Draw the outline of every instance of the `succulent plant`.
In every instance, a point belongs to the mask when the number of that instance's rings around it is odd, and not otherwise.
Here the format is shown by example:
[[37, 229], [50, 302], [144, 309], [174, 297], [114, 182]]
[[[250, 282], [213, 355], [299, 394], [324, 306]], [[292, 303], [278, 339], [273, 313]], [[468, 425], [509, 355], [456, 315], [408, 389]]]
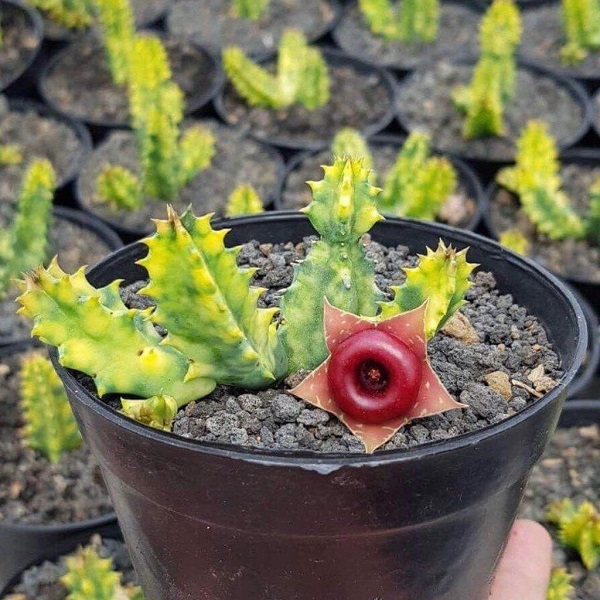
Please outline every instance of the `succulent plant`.
[[330, 97], [330, 84], [327, 64], [319, 50], [309, 46], [305, 37], [299, 30], [287, 29], [283, 34], [278, 49], [277, 72], [273, 74], [253, 61], [239, 48], [234, 46], [223, 49], [223, 68], [236, 91], [248, 104], [272, 109], [281, 109], [298, 104], [310, 111], [326, 105]]
[[561, 190], [560, 167], [556, 146], [543, 121], [532, 121], [527, 124], [517, 143], [516, 165], [501, 170], [497, 176], [498, 183], [519, 196], [522, 207], [539, 232], [554, 240], [558, 240], [570, 237], [580, 238], [585, 235], [585, 225], [583, 221], [572, 208], [568, 196]]
[[[373, 169], [373, 159], [366, 140], [360, 132], [355, 129], [349, 127], [340, 129], [334, 137], [331, 146], [331, 151], [333, 156], [341, 158], [351, 158], [355, 160], [361, 160], [365, 169]], [[373, 172], [373, 178], [376, 176]]]
[[135, 26], [133, 12], [129, 0], [93, 0], [101, 30], [109, 67], [115, 84], [124, 86], [128, 81], [131, 57], [134, 50]]
[[[317, 367], [326, 360], [337, 338], [328, 336], [327, 311], [340, 317], [339, 322], [360, 323], [356, 327], [387, 331], [396, 338], [392, 342], [409, 346], [408, 367], [413, 381], [407, 398], [396, 398], [383, 413], [386, 418], [393, 413], [394, 424], [370, 421], [369, 434], [351, 425], [370, 451], [386, 441], [400, 425], [435, 408], [437, 412], [461, 407], [450, 398], [427, 364], [426, 342], [462, 304], [474, 266], [467, 263], [465, 254], [441, 243], [435, 252], [430, 249], [415, 268], [406, 270], [406, 282], [394, 290], [396, 298], [388, 303], [375, 285], [374, 268], [360, 240], [381, 217], [376, 206], [377, 189], [370, 184], [371, 173], [357, 160], [345, 158], [324, 169], [324, 180], [311, 183], [315, 199], [305, 212], [322, 238], [310, 247], [306, 259], [295, 268], [294, 279], [281, 300], [281, 319], [275, 319], [278, 309], [256, 307], [264, 290], [250, 286], [256, 269], [241, 269], [236, 262], [241, 248], [225, 248], [226, 230], [213, 230], [209, 215], [197, 218], [189, 211], [180, 217], [169, 207], [166, 221], [155, 221], [157, 232], [143, 241], [149, 253], [137, 263], [146, 268], [149, 283], [139, 293], [153, 300], [153, 307], [143, 310], [126, 308], [119, 295], [119, 281], [97, 290], [87, 282], [83, 270], [67, 276], [54, 262], [25, 276], [20, 313], [34, 320], [32, 333], [58, 349], [61, 364], [92, 376], [100, 397], [110, 392], [134, 396], [138, 399], [122, 399], [122, 412], [150, 426], [167, 429], [180, 406], [208, 395], [218, 383], [250, 389], [265, 389], [289, 374]], [[384, 381], [390, 395], [404, 389], [397, 376], [407, 375], [394, 367], [393, 380]], [[391, 325], [411, 328], [407, 337]]]
[[225, 211], [226, 217], [234, 217], [244, 215], [260, 213], [264, 211], [263, 203], [257, 192], [251, 185], [244, 184], [239, 186], [233, 191], [229, 197]]
[[600, 178], [592, 186], [590, 189], [590, 199], [589, 210], [586, 219], [587, 236], [590, 242], [600, 248]]
[[181, 133], [181, 126], [183, 119], [183, 92], [173, 81], [166, 51], [160, 40], [153, 36], [139, 36], [134, 40], [129, 72], [129, 91], [130, 109], [142, 171], [141, 180], [125, 168], [107, 164], [98, 176], [97, 185], [99, 198], [110, 205], [127, 210], [135, 210], [141, 206], [145, 195], [167, 201], [177, 199], [180, 190], [202, 171], [210, 166], [214, 152], [214, 135], [199, 125], [193, 125]]
[[500, 234], [499, 239], [500, 244], [520, 255], [525, 256], [529, 253], [529, 241], [523, 233], [517, 229], [508, 229]]
[[61, 26], [70, 29], [82, 29], [90, 25], [92, 21], [92, 0], [27, 0], [27, 3], [37, 8], [46, 14], [49, 19]]
[[516, 78], [516, 63], [515, 54], [521, 38], [522, 28], [519, 10], [513, 0], [495, 0], [481, 21], [480, 32], [480, 57], [469, 85], [457, 88], [454, 92], [453, 97], [456, 106], [466, 117], [462, 134], [468, 139], [480, 137], [502, 135], [504, 131], [504, 122], [503, 117], [505, 107], [514, 95]]
[[12, 279], [17, 277], [24, 271], [43, 262], [46, 256], [48, 233], [51, 217], [53, 196], [56, 188], [56, 177], [52, 166], [48, 160], [35, 160], [29, 167], [24, 176], [17, 206], [17, 211], [12, 227], [0, 231], [0, 299], [7, 293]]
[[557, 568], [553, 570], [547, 594], [547, 600], [572, 600], [575, 591], [572, 582], [573, 576], [564, 568]]
[[0, 166], [15, 165], [20, 164], [23, 160], [23, 154], [22, 149], [19, 145], [13, 144], [0, 144]]
[[61, 579], [61, 583], [69, 590], [68, 600], [143, 600], [144, 596], [140, 588], [133, 586], [123, 586], [121, 582], [122, 576], [119, 572], [115, 571], [110, 558], [102, 558], [99, 553], [100, 547], [100, 541], [98, 537], [94, 537], [89, 545], [81, 548], [73, 555], [65, 559], [67, 572]]
[[383, 218], [378, 211], [376, 198], [380, 190], [370, 184], [369, 173], [360, 160], [336, 159], [334, 165], [324, 167], [324, 180], [309, 182], [313, 195], [313, 202], [303, 210], [321, 237], [312, 247], [306, 259], [295, 269], [294, 280], [283, 296], [281, 307], [284, 318], [283, 335], [291, 370], [313, 369], [325, 359], [327, 352], [323, 329], [323, 297], [335, 307], [357, 315], [373, 317], [378, 313], [377, 301], [382, 299], [381, 292], [375, 287], [374, 265], [366, 258], [364, 248], [358, 241], [377, 222]]
[[395, 4], [390, 0], [359, 0], [359, 8], [373, 33], [391, 41], [396, 40], [412, 43], [423, 42], [433, 42], [437, 37], [440, 15], [439, 0], [401, 0]]
[[562, 15], [567, 43], [561, 50], [561, 59], [567, 64], [577, 64], [587, 57], [589, 50], [600, 50], [600, 0], [562, 0]]
[[590, 571], [600, 566], [600, 512], [591, 502], [584, 502], [577, 507], [569, 498], [551, 504], [547, 513], [548, 521], [556, 525], [559, 530], [559, 536], [561, 543], [576, 550], [580, 555], [583, 565]]
[[457, 185], [457, 176], [454, 168], [448, 159], [430, 156], [430, 138], [427, 134], [415, 132], [408, 137], [391, 170], [386, 176], [379, 204], [381, 211], [385, 214], [429, 220], [434, 220], [446, 200], [455, 192]]
[[40, 354], [35, 352], [26, 356], [22, 362], [20, 374], [21, 386], [20, 390], [22, 411], [25, 424], [23, 431], [24, 441], [27, 446], [42, 453], [53, 463], [58, 463], [63, 454], [81, 446], [81, 437], [62, 384], [50, 361]]
[[266, 11], [270, 3], [270, 0], [232, 0], [232, 9], [233, 15], [239, 18], [243, 18], [253, 20], [258, 20]]

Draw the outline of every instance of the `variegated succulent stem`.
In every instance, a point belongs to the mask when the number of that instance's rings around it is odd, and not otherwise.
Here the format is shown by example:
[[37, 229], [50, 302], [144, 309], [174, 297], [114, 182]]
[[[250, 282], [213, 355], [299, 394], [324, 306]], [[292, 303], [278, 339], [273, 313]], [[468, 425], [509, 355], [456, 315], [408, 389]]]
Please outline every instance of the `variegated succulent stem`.
[[564, 568], [557, 568], [553, 570], [549, 587], [547, 593], [547, 600], [574, 600], [575, 589], [573, 585], [573, 576]]
[[325, 177], [321, 182], [308, 182], [313, 191], [314, 200], [304, 211], [322, 238], [311, 247], [306, 259], [295, 268], [294, 281], [282, 298], [282, 312], [284, 319], [283, 336], [292, 372], [302, 369], [312, 369], [322, 362], [327, 355], [323, 325], [323, 300], [324, 296], [333, 306], [358, 315], [375, 317], [377, 310], [377, 303], [381, 295], [374, 282], [374, 265], [366, 257], [360, 238], [382, 217], [377, 210], [376, 197], [380, 190], [372, 186], [369, 180], [369, 171], [363, 167], [360, 160], [336, 159], [334, 166], [324, 167]]
[[24, 176], [17, 206], [17, 213], [13, 226], [6, 230], [0, 230], [0, 297], [7, 293], [11, 280], [19, 276], [21, 272], [38, 265], [45, 259], [48, 242], [48, 233], [51, 221], [52, 203], [56, 186], [55, 171], [48, 160], [36, 160], [30, 166]]
[[223, 67], [229, 79], [239, 95], [251, 106], [259, 106], [276, 110], [298, 104], [309, 110], [314, 110], [328, 103], [330, 95], [330, 84], [327, 64], [319, 50], [309, 46], [305, 37], [300, 31], [289, 29], [283, 33], [278, 50], [277, 71], [274, 75], [254, 62], [238, 47], [228, 47], [223, 52]]
[[561, 49], [561, 59], [567, 64], [577, 64], [586, 58], [590, 50], [598, 50], [600, 46], [600, 0], [562, 0], [562, 14], [567, 44]]
[[580, 238], [585, 235], [585, 225], [583, 221], [573, 209], [569, 198], [561, 189], [560, 168], [557, 149], [545, 123], [540, 121], [530, 121], [517, 142], [516, 166], [502, 169], [497, 176], [498, 183], [518, 195], [523, 209], [536, 227], [537, 231], [555, 240], [571, 237]]
[[476, 66], [471, 83], [455, 90], [453, 98], [458, 109], [466, 115], [463, 133], [467, 139], [480, 137], [501, 135], [504, 131], [504, 121], [503, 116], [506, 104], [511, 100], [515, 92], [516, 72], [516, 51], [521, 39], [522, 27], [519, 10], [513, 0], [494, 0], [483, 19], [480, 28], [480, 58]]
[[[373, 158], [366, 140], [359, 131], [351, 128], [343, 128], [335, 135], [331, 147], [332, 155], [339, 158], [351, 158], [355, 160], [362, 160], [364, 168], [369, 169], [373, 169]], [[372, 176], [372, 184], [375, 181]]]
[[430, 340], [465, 302], [464, 298], [466, 293], [471, 286], [470, 275], [477, 265], [466, 261], [467, 248], [457, 252], [452, 246], [447, 246], [440, 240], [438, 247], [435, 251], [428, 248], [426, 255], [420, 255], [417, 266], [404, 269], [407, 278], [401, 286], [392, 287], [395, 296], [392, 301], [381, 303], [381, 318], [386, 319], [421, 306], [426, 301], [428, 302], [425, 319], [426, 333]]
[[13, 144], [5, 144], [0, 146], [0, 166], [19, 165], [23, 160], [23, 154], [22, 149], [19, 145]]
[[21, 403], [25, 425], [23, 432], [25, 445], [42, 453], [53, 463], [57, 463], [65, 452], [79, 448], [81, 444], [81, 437], [62, 384], [50, 361], [39, 353], [32, 353], [23, 359], [20, 373], [21, 385]]
[[82, 29], [89, 26], [92, 22], [93, 12], [92, 0], [28, 0], [28, 3], [47, 14], [49, 19], [61, 26], [70, 29]]
[[247, 184], [238, 186], [229, 197], [225, 212], [226, 217], [233, 217], [251, 214], [258, 214], [264, 211], [263, 203], [253, 186]]

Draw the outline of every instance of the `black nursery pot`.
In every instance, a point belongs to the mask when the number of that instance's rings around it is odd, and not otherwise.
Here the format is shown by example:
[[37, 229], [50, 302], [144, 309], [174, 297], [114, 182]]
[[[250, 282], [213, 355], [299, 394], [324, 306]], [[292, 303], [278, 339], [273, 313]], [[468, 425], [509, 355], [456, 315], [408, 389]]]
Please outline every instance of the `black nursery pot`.
[[[600, 150], [592, 148], [577, 148], [561, 153], [561, 163], [571, 163], [587, 165], [591, 167], [597, 167], [600, 163]], [[559, 275], [565, 279], [581, 293], [593, 308], [594, 307], [599, 311], [600, 303], [600, 283], [594, 283], [571, 275], [567, 276]], [[485, 194], [485, 199], [482, 209], [483, 223], [490, 234], [494, 239], [498, 239], [498, 233], [494, 227], [491, 216], [491, 211], [492, 201], [496, 194], [499, 188], [498, 184], [494, 181], [487, 188]]]
[[[69, 524], [41, 525], [0, 523], [0, 595], [7, 591], [9, 584], [25, 569], [40, 562], [71, 551], [80, 544], [88, 540], [92, 534], [97, 533], [109, 537], [119, 535], [119, 530], [115, 514], [110, 513], [101, 517]], [[25, 350], [34, 346], [33, 340], [26, 340], [4, 347], [0, 347], [0, 359]]]
[[[373, 227], [373, 239], [388, 245], [407, 243], [415, 250], [435, 245], [440, 237], [460, 247], [470, 246], [470, 258], [495, 274], [499, 288], [538, 316], [547, 328], [566, 372], [555, 389], [514, 417], [474, 433], [404, 451], [389, 451], [368, 455], [270, 451], [196, 442], [147, 428], [125, 418], [88, 392], [71, 372], [59, 367], [56, 352], [51, 353], [92, 452], [100, 463], [147, 600], [182, 600], [190, 598], [221, 600], [273, 599], [312, 600], [319, 598], [421, 600], [487, 600], [490, 579], [514, 519], [528, 475], [556, 426], [567, 388], [584, 357], [587, 333], [582, 311], [569, 291], [553, 276], [486, 239], [468, 232], [421, 222], [389, 219]], [[227, 221], [232, 245], [255, 239], [264, 242], [298, 241], [313, 232], [305, 216], [295, 213], [276, 213]], [[120, 276], [128, 283], [145, 276], [143, 269], [133, 263], [147, 253], [138, 243], [113, 254], [90, 272], [90, 282], [101, 286]]]
[[[123, 243], [119, 236], [99, 219], [89, 214], [68, 207], [56, 206], [52, 209], [54, 217], [67, 220], [75, 224], [96, 234], [108, 247], [111, 251], [116, 250], [122, 247]], [[4, 349], [13, 347], [16, 345], [25, 344], [30, 340], [19, 337], [6, 338], [2, 337], [0, 340], [0, 352]], [[15, 304], [15, 311], [17, 307]]]
[[[559, 149], [564, 152], [579, 143], [590, 130], [592, 118], [592, 107], [590, 97], [585, 88], [577, 81], [532, 62], [519, 59], [517, 63], [517, 67], [533, 74], [549, 78], [555, 81], [560, 87], [564, 88], [577, 104], [581, 107], [582, 115], [581, 121], [568, 138], [558, 142]], [[440, 150], [459, 156], [470, 163], [484, 181], [491, 181], [499, 169], [511, 163], [512, 159], [506, 159], [487, 156], [481, 156], [468, 151], [440, 148]], [[412, 77], [416, 76], [418, 71], [427, 70], [426, 66], [409, 75], [400, 82], [397, 94], [397, 122], [404, 131], [409, 132], [413, 131], [402, 109], [401, 100], [401, 91], [402, 86], [409, 83]], [[459, 65], [475, 66], [476, 60], [472, 57], [462, 55], [452, 61]], [[434, 136], [431, 143], [436, 147], [436, 140]], [[457, 118], [462, 118], [457, 110]], [[538, 118], [545, 118], [541, 114]]]
[[9, 107], [11, 111], [22, 112], [32, 111], [43, 117], [50, 118], [63, 124], [70, 128], [78, 138], [80, 145], [80, 150], [70, 166], [68, 174], [58, 182], [57, 191], [55, 197], [55, 201], [69, 204], [73, 202], [72, 189], [72, 185], [89, 153], [92, 149], [92, 141], [91, 136], [88, 130], [83, 124], [53, 110], [49, 107], [41, 103], [19, 98], [9, 99]]
[[32, 52], [28, 59], [19, 69], [14, 72], [12, 76], [0, 82], [0, 92], [7, 95], [27, 97], [34, 94], [36, 77], [39, 65], [42, 60], [40, 49], [41, 50], [43, 39], [43, 22], [39, 13], [34, 9], [26, 5], [22, 2], [14, 0], [0, 0], [0, 8], [21, 12], [25, 14], [32, 27], [34, 34], [38, 41], [36, 48]]
[[[367, 73], [378, 77], [381, 85], [385, 88], [390, 102], [389, 108], [381, 118], [363, 127], [361, 133], [367, 138], [382, 131], [394, 120], [395, 112], [395, 98], [396, 82], [394, 78], [386, 69], [372, 65], [332, 48], [326, 47], [320, 49], [328, 65], [333, 67], [350, 66], [360, 73]], [[332, 139], [327, 135], [313, 141], [308, 140], [296, 139], [290, 136], [266, 137], [256, 135], [249, 126], [248, 133], [253, 138], [285, 150], [319, 150], [327, 143]], [[230, 125], [234, 125], [225, 107], [224, 100], [224, 90], [229, 84], [225, 77], [213, 101], [214, 108], [223, 121]], [[258, 62], [268, 62], [269, 59], [262, 59]], [[331, 93], [335, 94], [336, 90], [332, 88]]]
[[[38, 93], [45, 103], [58, 113], [72, 119], [84, 122], [89, 129], [95, 141], [102, 140], [111, 129], [126, 129], [130, 127], [128, 120], [102, 120], [83, 117], [83, 119], [64, 110], [52, 99], [47, 91], [46, 81], [50, 72], [63, 60], [63, 56], [71, 50], [71, 43], [55, 54], [44, 66], [39, 73], [36, 84]], [[186, 98], [185, 109], [185, 116], [191, 116], [205, 107], [211, 102], [222, 86], [224, 76], [218, 60], [210, 51], [199, 45], [189, 41], [184, 41], [197, 49], [203, 56], [209, 65], [210, 79], [210, 84], [195, 90], [191, 97]], [[155, 34], [162, 38], [167, 38], [166, 34], [154, 30]], [[99, 42], [97, 52], [104, 52]]]
[[[482, 210], [485, 198], [485, 193], [481, 183], [475, 171], [459, 158], [446, 155], [456, 170], [459, 180], [466, 190], [468, 197], [473, 199], [477, 205], [470, 221], [460, 228], [475, 232], [481, 221], [482, 217]], [[288, 163], [277, 194], [274, 205], [275, 210], [289, 210], [284, 204], [283, 195], [288, 177], [294, 171], [308, 158], [317, 154], [321, 151], [326, 150], [327, 146], [318, 151], [309, 151], [297, 153]], [[400, 136], [382, 134], [374, 136], [368, 140], [368, 146], [397, 146], [399, 150], [407, 138]]]

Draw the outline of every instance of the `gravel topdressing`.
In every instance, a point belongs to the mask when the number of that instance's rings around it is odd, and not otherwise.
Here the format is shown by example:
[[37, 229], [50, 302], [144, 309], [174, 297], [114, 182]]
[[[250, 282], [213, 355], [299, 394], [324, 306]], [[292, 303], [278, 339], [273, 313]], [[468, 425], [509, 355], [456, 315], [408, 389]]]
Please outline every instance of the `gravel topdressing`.
[[[548, 342], [544, 328], [508, 295], [503, 295], [497, 290], [494, 278], [490, 273], [478, 272], [462, 311], [476, 331], [479, 341], [473, 344], [440, 332], [430, 343], [429, 349], [432, 366], [451, 394], [470, 407], [414, 421], [401, 429], [382, 449], [402, 449], [475, 431], [514, 415], [554, 386], [562, 374], [558, 357]], [[295, 374], [278, 387], [254, 393], [219, 385], [211, 395], [180, 410], [173, 427], [175, 433], [191, 439], [279, 450], [303, 450], [323, 452], [363, 452], [362, 443], [334, 417], [294, 397], [287, 390], [301, 380], [303, 374]], [[308, 240], [299, 244], [272, 245], [253, 242], [244, 245], [239, 257], [240, 265], [258, 267], [255, 284], [269, 289], [262, 298], [263, 306], [278, 306], [282, 290], [291, 284], [293, 263], [303, 259]], [[370, 241], [367, 255], [376, 262], [376, 277], [379, 287], [389, 294], [389, 286], [401, 283], [405, 277], [401, 267], [415, 264], [416, 257], [410, 255], [407, 247], [386, 248]], [[150, 301], [136, 293], [145, 283], [138, 282], [123, 290], [124, 301], [130, 306], [146, 307]], [[541, 368], [545, 375], [539, 378]]]

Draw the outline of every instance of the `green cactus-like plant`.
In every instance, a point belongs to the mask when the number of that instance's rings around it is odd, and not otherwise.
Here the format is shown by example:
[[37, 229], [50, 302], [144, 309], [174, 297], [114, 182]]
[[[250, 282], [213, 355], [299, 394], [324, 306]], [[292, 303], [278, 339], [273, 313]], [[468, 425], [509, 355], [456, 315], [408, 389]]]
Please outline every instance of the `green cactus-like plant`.
[[373, 169], [373, 159], [366, 140], [359, 131], [352, 128], [342, 128], [335, 136], [331, 145], [331, 151], [334, 156], [342, 158], [352, 158], [356, 160], [362, 160], [364, 169]]
[[504, 123], [503, 116], [505, 107], [514, 95], [516, 82], [516, 51], [521, 39], [522, 27], [519, 10], [513, 0], [495, 0], [481, 21], [480, 32], [480, 56], [470, 84], [454, 90], [453, 99], [456, 106], [466, 117], [462, 134], [468, 139], [480, 137], [502, 135], [504, 131]]
[[457, 179], [455, 169], [447, 158], [430, 157], [430, 137], [422, 133], [412, 133], [406, 141], [393, 167], [387, 175], [380, 199], [380, 210], [385, 214], [430, 220], [434, 220], [445, 201], [456, 191]]
[[476, 265], [466, 261], [466, 249], [458, 252], [451, 246], [446, 246], [441, 240], [436, 251], [428, 248], [426, 255], [421, 255], [417, 266], [404, 269], [407, 278], [402, 285], [393, 287], [394, 299], [388, 302], [381, 303], [381, 318], [386, 319], [418, 307], [428, 299], [426, 315], [426, 334], [430, 340], [444, 325], [453, 314], [465, 303], [464, 296], [471, 286], [469, 278]]
[[88, 546], [82, 547], [73, 555], [65, 559], [67, 570], [66, 574], [61, 578], [61, 582], [68, 590], [67, 600], [143, 600], [144, 596], [140, 588], [135, 586], [122, 586], [122, 575], [114, 569], [111, 558], [102, 558], [99, 553], [100, 542], [99, 538], [94, 538]]
[[17, 165], [23, 162], [23, 153], [22, 149], [19, 145], [13, 144], [6, 144], [4, 145], [0, 145], [0, 166]]
[[173, 81], [166, 51], [160, 40], [152, 36], [140, 36], [134, 40], [130, 66], [129, 97], [132, 122], [142, 169], [141, 179], [123, 167], [108, 165], [101, 172], [97, 181], [98, 195], [101, 200], [113, 206], [132, 211], [142, 205], [145, 195], [167, 201], [177, 199], [180, 190], [203, 170], [210, 166], [215, 150], [215, 140], [211, 132], [196, 124], [181, 132], [183, 118], [183, 92]]
[[425, 42], [433, 42], [437, 37], [440, 15], [439, 0], [401, 0], [396, 4], [391, 0], [359, 0], [359, 7], [372, 32], [390, 41], [398, 40], [410, 43]]
[[232, 5], [232, 9], [233, 15], [239, 18], [254, 20], [258, 20], [267, 10], [271, 0], [233, 0]]
[[596, 507], [588, 501], [576, 506], [571, 499], [565, 499], [551, 504], [547, 513], [547, 520], [558, 527], [560, 541], [565, 545], [576, 550], [580, 555], [583, 565], [590, 571], [600, 566], [600, 513]]
[[56, 186], [56, 179], [53, 167], [48, 160], [36, 160], [30, 166], [24, 176], [17, 206], [16, 216], [12, 227], [0, 231], [0, 298], [8, 292], [11, 280], [16, 277], [22, 272], [40, 263], [45, 259], [48, 242], [48, 232], [51, 220], [52, 202]]
[[306, 259], [295, 269], [294, 280], [283, 296], [281, 306], [284, 319], [283, 337], [292, 370], [312, 369], [322, 362], [328, 354], [323, 331], [323, 301], [324, 297], [334, 306], [357, 315], [373, 317], [377, 314], [377, 301], [382, 296], [375, 285], [373, 264], [366, 256], [359, 239], [377, 222], [383, 218], [378, 211], [376, 199], [380, 190], [372, 186], [369, 179], [369, 171], [363, 167], [360, 160], [336, 159], [333, 166], [324, 167], [324, 179], [317, 182], [308, 182], [313, 192], [313, 202], [303, 210], [321, 237], [312, 247]]
[[526, 257], [529, 252], [529, 242], [526, 236], [522, 232], [517, 229], [508, 229], [500, 234], [499, 239], [500, 244], [518, 254]]
[[562, 0], [562, 15], [567, 43], [561, 50], [561, 58], [565, 64], [577, 64], [586, 58], [590, 50], [594, 51], [600, 49], [600, 0]]
[[572, 575], [564, 568], [558, 568], [553, 570], [547, 593], [547, 600], [572, 600], [575, 590], [572, 583], [573, 579]]
[[92, 22], [93, 17], [92, 4], [92, 0], [27, 0], [29, 4], [46, 14], [50, 20], [65, 28], [78, 30], [88, 27]]
[[309, 110], [314, 110], [327, 104], [330, 97], [330, 83], [327, 65], [320, 51], [309, 46], [305, 37], [300, 31], [289, 29], [283, 32], [278, 49], [277, 71], [274, 75], [253, 61], [239, 48], [234, 46], [223, 49], [223, 67], [234, 88], [241, 97], [252, 106], [258, 106], [277, 110], [298, 104]]
[[501, 170], [496, 178], [499, 184], [518, 195], [523, 209], [539, 231], [555, 241], [569, 237], [582, 238], [585, 234], [585, 223], [572, 208], [568, 197], [561, 189], [560, 168], [556, 146], [544, 122], [531, 120], [523, 131], [517, 143], [516, 165]]
[[258, 214], [264, 211], [263, 202], [254, 188], [250, 185], [240, 185], [229, 196], [225, 211], [226, 217], [233, 217], [251, 214]]
[[98, 21], [100, 25], [105, 50], [113, 81], [118, 85], [125, 85], [128, 81], [131, 57], [133, 52], [135, 33], [135, 26], [133, 12], [129, 0], [93, 0], [96, 9]]
[[23, 432], [25, 445], [42, 453], [53, 463], [57, 463], [63, 454], [81, 446], [81, 437], [62, 384], [50, 361], [39, 353], [33, 353], [23, 358], [20, 374], [21, 386], [20, 390], [22, 411], [25, 424]]

